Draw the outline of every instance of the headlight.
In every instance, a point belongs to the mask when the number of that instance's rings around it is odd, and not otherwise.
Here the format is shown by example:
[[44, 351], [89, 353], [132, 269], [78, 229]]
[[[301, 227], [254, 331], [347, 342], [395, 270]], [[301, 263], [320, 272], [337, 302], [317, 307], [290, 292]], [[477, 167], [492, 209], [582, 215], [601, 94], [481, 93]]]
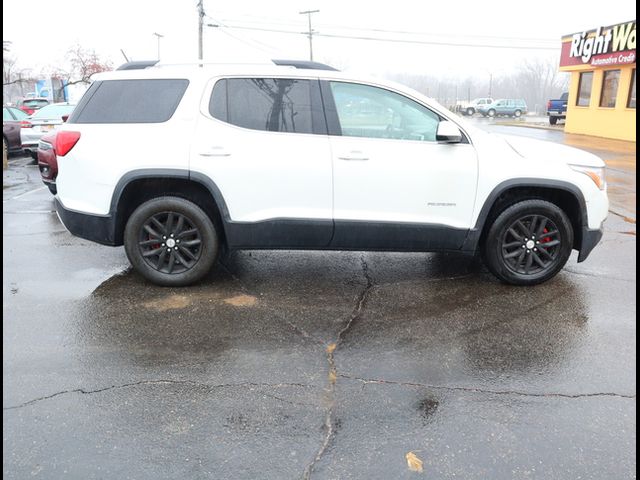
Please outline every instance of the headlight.
[[596, 185], [600, 190], [604, 190], [606, 185], [605, 178], [605, 167], [592, 167], [577, 165], [569, 165], [573, 170], [584, 174], [588, 176]]

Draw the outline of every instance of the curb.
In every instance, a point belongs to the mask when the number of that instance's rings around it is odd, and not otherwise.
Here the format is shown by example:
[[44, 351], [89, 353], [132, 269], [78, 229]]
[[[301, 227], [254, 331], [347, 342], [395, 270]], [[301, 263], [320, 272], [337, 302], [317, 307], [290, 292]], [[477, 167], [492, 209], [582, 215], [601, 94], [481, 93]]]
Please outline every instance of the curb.
[[495, 122], [494, 125], [506, 126], [523, 127], [540, 129], [553, 131], [557, 131], [564, 132], [564, 127], [560, 127], [548, 126], [536, 124], [519, 123], [511, 122]]

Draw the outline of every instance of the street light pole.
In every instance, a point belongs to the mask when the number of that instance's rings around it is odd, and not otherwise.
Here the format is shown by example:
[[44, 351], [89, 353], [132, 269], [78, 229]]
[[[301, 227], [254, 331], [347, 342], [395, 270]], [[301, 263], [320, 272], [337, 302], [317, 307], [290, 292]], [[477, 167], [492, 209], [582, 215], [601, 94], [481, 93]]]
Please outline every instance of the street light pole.
[[317, 13], [321, 10], [307, 10], [309, 11], [303, 11], [298, 13], [301, 14], [306, 14], [308, 17], [308, 32], [307, 32], [309, 40], [309, 45], [310, 61], [313, 61], [313, 47], [312, 43], [313, 39], [313, 34], [315, 33], [312, 28], [311, 19], [311, 14], [316, 13]]
[[198, 10], [198, 57], [199, 61], [203, 61], [203, 20], [205, 15], [203, 5], [203, 0], [198, 0], [197, 8]]
[[153, 35], [157, 37], [157, 58], [159, 62], [160, 60], [160, 39], [164, 37], [164, 35], [154, 32]]

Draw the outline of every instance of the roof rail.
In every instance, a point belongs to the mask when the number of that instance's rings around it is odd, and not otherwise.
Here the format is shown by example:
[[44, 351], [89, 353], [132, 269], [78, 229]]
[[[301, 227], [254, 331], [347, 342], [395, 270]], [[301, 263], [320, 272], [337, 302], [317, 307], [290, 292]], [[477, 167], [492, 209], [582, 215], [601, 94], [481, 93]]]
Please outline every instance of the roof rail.
[[298, 60], [272, 59], [272, 61], [275, 65], [282, 66], [289, 66], [300, 69], [325, 70], [338, 71], [337, 69], [328, 65], [321, 63], [312, 61]]
[[150, 61], [133, 61], [125, 63], [119, 66], [116, 70], [132, 70], [143, 69], [154, 66], [158, 63], [158, 60], [154, 60]]

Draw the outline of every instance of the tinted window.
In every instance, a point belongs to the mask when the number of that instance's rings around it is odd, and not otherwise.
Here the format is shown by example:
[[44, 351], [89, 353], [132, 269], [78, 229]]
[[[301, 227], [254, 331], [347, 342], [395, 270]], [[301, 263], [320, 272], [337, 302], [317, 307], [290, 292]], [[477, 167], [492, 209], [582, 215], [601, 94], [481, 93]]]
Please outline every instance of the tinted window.
[[590, 106], [590, 101], [593, 78], [593, 72], [582, 72], [580, 74], [578, 90], [577, 106]]
[[567, 92], [566, 92], [561, 95], [560, 100], [566, 100], [564, 101], [568, 100], [569, 93]]
[[37, 111], [31, 118], [48, 119], [58, 119], [65, 115], [69, 114], [74, 110], [75, 105], [48, 105]]
[[399, 94], [381, 88], [364, 85], [336, 82], [329, 82], [334, 99], [342, 133], [343, 136], [396, 139], [424, 141], [436, 141], [436, 134], [440, 118], [437, 114], [416, 102]]
[[616, 104], [616, 99], [620, 76], [620, 70], [604, 71], [600, 103], [600, 107], [614, 108]]
[[98, 82], [87, 91], [75, 112], [69, 119], [69, 123], [158, 123], [168, 121], [175, 111], [187, 88], [189, 81], [185, 79], [136, 79], [134, 80], [113, 80]]
[[42, 107], [49, 104], [48, 100], [44, 99], [27, 99], [22, 102], [22, 105], [32, 108], [35, 107]]
[[628, 109], [629, 108], [636, 108], [636, 69], [634, 69], [632, 75], [631, 82], [627, 104]]
[[15, 119], [13, 117], [7, 108], [3, 108], [3, 121], [11, 121]]
[[215, 86], [210, 101], [209, 109], [213, 117], [240, 127], [256, 130], [279, 132], [313, 133], [312, 120], [311, 80], [288, 79], [251, 78], [249, 79], [229, 79], [218, 81]]

